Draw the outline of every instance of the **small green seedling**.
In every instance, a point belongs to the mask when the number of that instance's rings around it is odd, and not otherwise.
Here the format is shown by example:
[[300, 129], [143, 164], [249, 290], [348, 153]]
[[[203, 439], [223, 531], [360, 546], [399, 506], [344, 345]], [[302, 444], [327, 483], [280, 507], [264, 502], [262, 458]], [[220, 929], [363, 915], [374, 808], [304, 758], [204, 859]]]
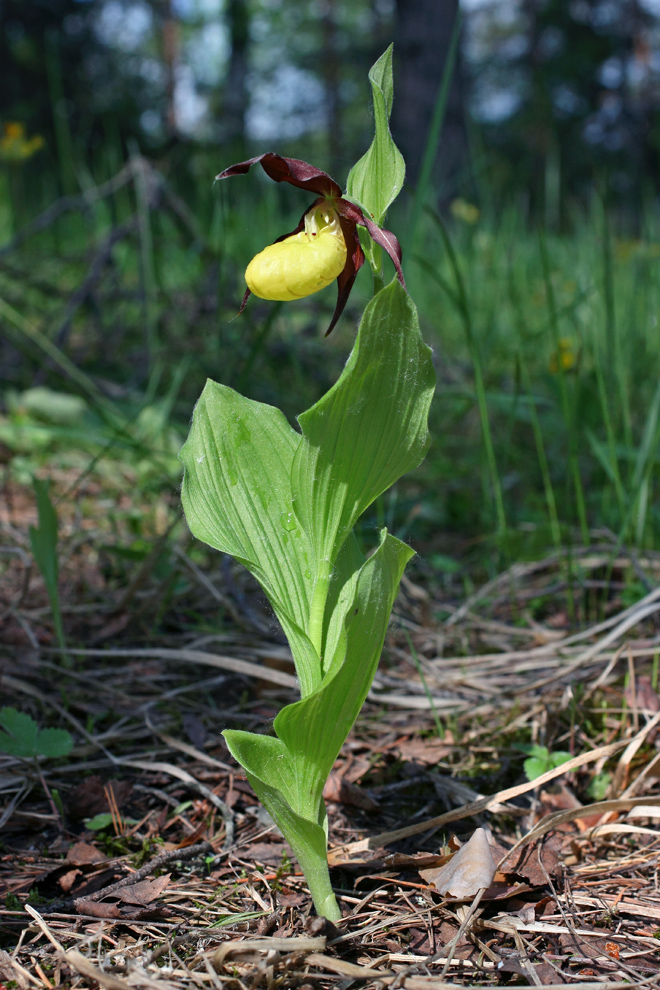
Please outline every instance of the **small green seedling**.
[[85, 821], [86, 828], [92, 831], [101, 831], [113, 828], [115, 820], [110, 812], [102, 812]]
[[19, 758], [32, 760], [61, 758], [69, 754], [73, 745], [73, 739], [69, 732], [63, 729], [55, 728], [40, 729], [30, 715], [19, 711], [11, 707], [3, 707], [0, 711], [0, 725], [4, 731], [0, 731], [0, 751]]
[[523, 768], [528, 781], [533, 781], [547, 772], [558, 767], [572, 758], [571, 754], [565, 751], [550, 752], [546, 746], [535, 744], [530, 745], [519, 745], [515, 747], [523, 752], [529, 754], [528, 759], [524, 760]]
[[587, 793], [592, 800], [596, 802], [603, 801], [607, 796], [610, 785], [612, 781], [612, 776], [608, 771], [603, 771], [592, 778], [587, 789]]
[[[298, 432], [278, 409], [245, 398], [228, 387], [209, 380], [195, 409], [190, 435], [180, 455], [185, 468], [181, 499], [193, 535], [244, 564], [260, 582], [290, 643], [302, 698], [278, 713], [270, 736], [231, 729], [223, 733], [231, 753], [244, 768], [250, 783], [292, 848], [304, 872], [318, 913], [336, 921], [342, 916], [330, 883], [327, 859], [328, 822], [322, 794], [325, 781], [371, 687], [403, 570], [414, 551], [383, 529], [374, 553], [365, 558], [353, 529], [367, 507], [403, 475], [420, 464], [429, 445], [428, 413], [436, 382], [430, 351], [421, 338], [417, 311], [404, 285], [397, 237], [378, 226], [403, 183], [403, 162], [389, 134], [388, 120], [392, 104], [392, 52], [389, 48], [370, 72], [376, 112], [376, 138], [369, 152], [350, 173], [347, 196], [330, 176], [307, 163], [270, 153], [226, 169], [219, 178], [242, 175], [258, 163], [270, 177], [318, 195], [294, 232], [268, 247], [248, 265], [246, 302], [250, 291], [267, 299], [286, 301], [317, 291], [337, 278], [338, 302], [329, 330], [336, 324], [365, 255], [357, 228], [369, 233], [368, 251], [376, 292], [363, 314], [354, 346], [340, 379], [315, 405], [298, 417]], [[393, 261], [398, 277], [384, 287], [381, 247]]]

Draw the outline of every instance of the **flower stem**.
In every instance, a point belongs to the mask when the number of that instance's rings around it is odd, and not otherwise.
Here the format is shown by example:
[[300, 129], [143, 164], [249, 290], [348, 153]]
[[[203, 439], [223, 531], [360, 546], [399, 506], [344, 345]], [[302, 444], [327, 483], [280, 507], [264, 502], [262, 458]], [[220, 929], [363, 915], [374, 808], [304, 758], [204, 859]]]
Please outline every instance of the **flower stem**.
[[307, 882], [317, 914], [335, 922], [341, 920], [342, 914], [331, 886], [327, 859], [323, 865], [323, 870], [319, 863], [319, 869], [312, 874], [306, 873]]

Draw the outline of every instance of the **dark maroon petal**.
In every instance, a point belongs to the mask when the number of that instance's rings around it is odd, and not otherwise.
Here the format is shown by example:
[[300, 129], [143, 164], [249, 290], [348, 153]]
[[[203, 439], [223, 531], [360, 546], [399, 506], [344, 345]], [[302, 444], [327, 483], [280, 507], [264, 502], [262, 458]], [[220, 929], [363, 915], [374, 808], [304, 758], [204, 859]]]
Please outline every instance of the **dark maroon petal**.
[[347, 276], [344, 270], [337, 279], [338, 287], [338, 298], [333, 316], [329, 326], [324, 336], [328, 336], [332, 332], [344, 309], [357, 275], [356, 270]]
[[216, 180], [247, 173], [252, 165], [260, 163], [266, 174], [276, 182], [285, 182], [325, 197], [341, 197], [341, 188], [328, 174], [304, 161], [283, 157], [274, 153], [266, 153], [252, 159], [231, 166], [216, 176]]
[[359, 224], [364, 225], [365, 215], [363, 211], [359, 206], [344, 198], [340, 198], [334, 205], [338, 213], [344, 218], [354, 225]]
[[339, 218], [347, 247], [347, 260], [343, 270], [337, 278], [338, 290], [337, 304], [330, 324], [325, 334], [326, 337], [332, 332], [344, 309], [359, 270], [364, 262], [365, 258], [354, 223], [343, 218]]
[[347, 264], [351, 260], [356, 274], [365, 262], [365, 257], [355, 225], [351, 222], [340, 216], [340, 222], [347, 248]]
[[406, 287], [401, 265], [402, 252], [397, 237], [391, 232], [381, 228], [359, 207], [355, 204], [342, 198], [334, 204], [341, 216], [354, 224], [366, 227], [373, 241], [383, 247], [393, 262], [395, 267], [398, 279], [404, 288]]
[[238, 175], [247, 174], [251, 166], [259, 162], [263, 156], [258, 156], [251, 159], [231, 166], [226, 169], [215, 177], [216, 181], [229, 177]]
[[245, 307], [249, 297], [251, 294], [251, 290], [248, 288], [245, 293], [239, 310], [237, 315], [240, 315], [243, 311]]

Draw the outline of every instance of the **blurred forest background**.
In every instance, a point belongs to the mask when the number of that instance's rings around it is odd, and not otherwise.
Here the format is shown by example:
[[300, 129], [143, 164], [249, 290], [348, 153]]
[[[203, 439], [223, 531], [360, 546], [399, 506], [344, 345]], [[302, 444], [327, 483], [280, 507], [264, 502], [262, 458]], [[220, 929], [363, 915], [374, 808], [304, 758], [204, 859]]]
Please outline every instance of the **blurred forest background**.
[[365, 527], [384, 523], [422, 551], [424, 564], [449, 580], [471, 550], [500, 562], [596, 537], [634, 546], [654, 546], [660, 524], [658, 444], [660, 440], [660, 212], [660, 2], [656, 0], [462, 0], [302, 0], [1, 0], [0, 169], [0, 451], [8, 480], [25, 485], [36, 471], [75, 496], [83, 479], [96, 478], [108, 501], [108, 519], [128, 520], [135, 557], [177, 520], [178, 451], [195, 401], [207, 375], [280, 407], [292, 418], [328, 388], [342, 367], [371, 285], [365, 270], [336, 332], [325, 341], [322, 333], [334, 306], [333, 288], [290, 306], [251, 299], [243, 316], [235, 317], [244, 289], [243, 270], [254, 253], [295, 224], [308, 202], [299, 191], [268, 184], [257, 174], [213, 187], [213, 176], [235, 161], [269, 150], [311, 161], [342, 182], [371, 139], [369, 67], [394, 40], [395, 96], [392, 130], [408, 164], [407, 184], [387, 223], [402, 240], [406, 276], [436, 361], [440, 384], [432, 415], [434, 447], [421, 470], [379, 501]]

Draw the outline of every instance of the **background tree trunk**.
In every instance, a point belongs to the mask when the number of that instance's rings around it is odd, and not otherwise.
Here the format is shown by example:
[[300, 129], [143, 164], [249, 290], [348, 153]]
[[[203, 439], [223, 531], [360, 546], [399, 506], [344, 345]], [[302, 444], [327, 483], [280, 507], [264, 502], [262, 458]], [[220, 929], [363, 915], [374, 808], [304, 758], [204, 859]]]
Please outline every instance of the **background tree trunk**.
[[227, 12], [231, 43], [231, 53], [228, 73], [224, 91], [222, 119], [223, 140], [236, 146], [239, 155], [245, 147], [245, 121], [248, 102], [247, 78], [248, 68], [248, 52], [250, 16], [246, 0], [230, 0]]
[[[432, 118], [450, 48], [459, 8], [459, 0], [397, 0], [395, 30], [395, 95], [392, 124], [394, 137], [406, 160], [408, 181], [414, 185], [418, 180]], [[433, 176], [439, 195], [444, 199], [455, 194], [461, 170], [468, 160], [468, 152], [464, 112], [460, 50], [456, 59], [445, 112], [444, 123], [437, 148]]]

